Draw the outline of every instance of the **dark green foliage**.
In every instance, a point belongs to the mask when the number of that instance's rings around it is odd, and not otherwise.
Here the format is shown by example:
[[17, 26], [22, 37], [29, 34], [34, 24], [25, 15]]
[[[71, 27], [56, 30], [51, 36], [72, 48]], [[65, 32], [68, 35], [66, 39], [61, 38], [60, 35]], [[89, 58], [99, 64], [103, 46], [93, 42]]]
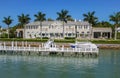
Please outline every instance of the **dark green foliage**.
[[51, 18], [48, 18], [47, 21], [55, 21]]
[[[11, 39], [5, 38], [1, 38], [0, 41], [22, 41], [35, 42], [45, 42], [49, 40], [47, 39], [29, 39], [15, 38], [9, 38]], [[120, 44], [120, 40], [91, 40], [90, 42], [97, 44]], [[55, 39], [54, 41], [57, 43], [75, 43], [75, 39]], [[85, 40], [77, 40], [81, 42], [82, 41], [83, 42]]]
[[106, 21], [101, 21], [103, 22], [99, 22], [94, 26], [97, 27], [111, 27], [112, 29], [113, 25]]
[[70, 39], [69, 41], [69, 39], [65, 40], [58, 39], [60, 40], [57, 39], [53, 41], [56, 41], [54, 42], [61, 43], [74, 43], [76, 41], [74, 39]]
[[117, 34], [117, 39], [120, 39], [120, 32], [118, 33]]
[[4, 22], [7, 26], [8, 24], [8, 39], [9, 37], [9, 26], [12, 22], [13, 21], [9, 15], [8, 17], [4, 17], [3, 24]]
[[36, 18], [35, 21], [40, 21], [41, 22], [46, 20], [45, 16], [47, 15], [41, 12], [38, 12], [38, 14], [35, 14], [34, 17]]
[[8, 36], [8, 34], [7, 33], [3, 33], [3, 35], [2, 33], [0, 37], [3, 38], [7, 38]]
[[24, 15], [26, 14], [20, 14], [22, 15], [18, 15], [18, 19], [19, 25], [23, 26], [25, 24], [30, 23], [28, 22], [32, 19], [29, 17], [29, 14]]
[[58, 17], [57, 20], [63, 21], [67, 23], [68, 19], [71, 19], [71, 15], [68, 15], [69, 11], [65, 10], [61, 10], [61, 12], [57, 12]]
[[44, 39], [50, 39], [47, 37], [41, 37]]
[[114, 33], [114, 38], [116, 41], [117, 35], [117, 30], [116, 30], [120, 23], [120, 12], [117, 12], [112, 15], [110, 15], [110, 21], [113, 21], [114, 23], [113, 31]]
[[65, 39], [75, 39], [75, 37], [65, 37]]
[[93, 25], [91, 26], [95, 26], [98, 20], [98, 19], [95, 15], [94, 17], [95, 11], [91, 12], [86, 13], [88, 14], [83, 14], [84, 18], [84, 19], [82, 20], [87, 21], [91, 24]]

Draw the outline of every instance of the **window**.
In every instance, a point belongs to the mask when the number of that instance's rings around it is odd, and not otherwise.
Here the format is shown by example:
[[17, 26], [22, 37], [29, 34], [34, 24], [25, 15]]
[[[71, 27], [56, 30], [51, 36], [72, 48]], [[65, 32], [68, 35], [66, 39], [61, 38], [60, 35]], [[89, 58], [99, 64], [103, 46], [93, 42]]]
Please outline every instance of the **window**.
[[81, 33], [84, 34], [84, 32]]

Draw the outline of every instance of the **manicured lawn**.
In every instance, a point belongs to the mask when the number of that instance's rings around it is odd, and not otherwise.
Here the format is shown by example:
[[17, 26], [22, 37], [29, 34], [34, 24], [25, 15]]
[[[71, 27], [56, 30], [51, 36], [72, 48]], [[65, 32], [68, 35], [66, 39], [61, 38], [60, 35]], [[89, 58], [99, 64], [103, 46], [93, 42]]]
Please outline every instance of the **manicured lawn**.
[[[29, 39], [15, 38], [11, 38], [9, 39], [5, 38], [1, 38], [0, 41], [22, 41], [35, 42], [45, 42], [49, 39], [41, 39], [43, 40], [39, 39]], [[91, 42], [98, 44], [120, 44], [120, 39], [118, 40], [91, 40]], [[65, 40], [61, 39], [55, 39], [54, 41], [57, 43], [74, 43], [75, 41], [75, 39], [63, 39]], [[83, 40], [77, 40], [80, 41], [85, 41]]]

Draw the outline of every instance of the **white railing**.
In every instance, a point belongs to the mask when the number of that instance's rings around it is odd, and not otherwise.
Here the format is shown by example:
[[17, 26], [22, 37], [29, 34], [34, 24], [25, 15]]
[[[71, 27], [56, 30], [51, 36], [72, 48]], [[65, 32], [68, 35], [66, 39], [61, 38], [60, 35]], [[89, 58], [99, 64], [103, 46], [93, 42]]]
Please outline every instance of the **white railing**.
[[[42, 51], [42, 52], [46, 52], [47, 50], [48, 52], [85, 52], [86, 53], [86, 52], [90, 52], [90, 53], [98, 53], [99, 49], [98, 48], [64, 48], [64, 46], [62, 48], [51, 47], [51, 48], [44, 48], [44, 47], [42, 47], [39, 45], [39, 47], [32, 47], [30, 45], [27, 46], [27, 44], [26, 45], [23, 45], [24, 43], [22, 42], [22, 46], [19, 46], [17, 45], [17, 42], [14, 44], [14, 42], [11, 42], [11, 46], [6, 46], [6, 43], [4, 42], [4, 43], [0, 43], [0, 50], [6, 50], [6, 51], [33, 51], [33, 52], [36, 52], [36, 51]], [[27, 43], [27, 42], [26, 43]], [[54, 48], [54, 49], [53, 49]]]

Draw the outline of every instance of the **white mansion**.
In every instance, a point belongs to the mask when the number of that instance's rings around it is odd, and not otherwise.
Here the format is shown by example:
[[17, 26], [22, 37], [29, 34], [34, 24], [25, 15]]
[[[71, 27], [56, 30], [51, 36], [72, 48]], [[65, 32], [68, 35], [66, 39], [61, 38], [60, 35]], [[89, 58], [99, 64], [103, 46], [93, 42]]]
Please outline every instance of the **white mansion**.
[[[48, 37], [49, 38], [63, 38], [63, 22], [59, 21], [43, 21], [42, 24], [42, 30], [40, 33], [41, 28], [40, 30], [41, 26], [40, 28], [40, 22], [38, 21], [39, 22], [34, 22], [26, 24], [24, 28], [25, 29], [18, 29], [16, 30], [17, 34], [17, 37], [32, 38]], [[77, 37], [79, 39], [83, 39], [88, 38], [86, 39], [93, 38], [99, 38], [103, 37], [107, 38], [111, 38], [111, 34], [112, 32], [111, 28], [103, 28], [105, 29], [97, 28], [97, 29], [92, 27], [92, 25], [87, 22], [83, 21], [69, 21], [66, 23], [64, 23], [64, 37]], [[43, 34], [40, 34], [41, 33]]]

